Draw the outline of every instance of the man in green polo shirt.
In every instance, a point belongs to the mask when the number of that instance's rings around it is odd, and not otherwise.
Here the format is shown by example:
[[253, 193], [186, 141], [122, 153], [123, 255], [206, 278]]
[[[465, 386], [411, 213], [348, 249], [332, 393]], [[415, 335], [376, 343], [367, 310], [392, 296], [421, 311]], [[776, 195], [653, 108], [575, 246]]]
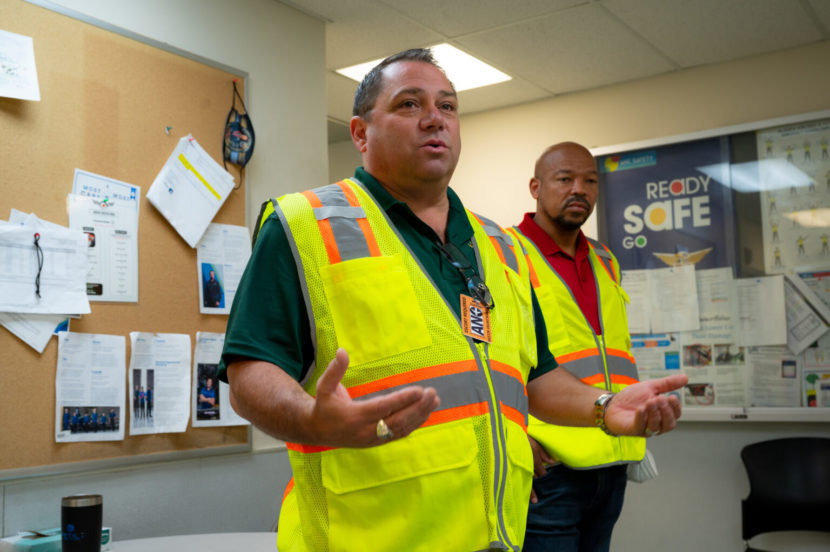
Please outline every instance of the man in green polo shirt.
[[279, 550], [345, 550], [351, 547], [466, 550], [521, 549], [533, 461], [525, 435], [528, 411], [551, 424], [596, 425], [615, 434], [641, 435], [672, 430], [681, 411], [676, 398], [660, 395], [685, 384], [684, 375], [630, 386], [613, 397], [585, 385], [557, 366], [547, 347], [545, 324], [529, 284], [529, 267], [518, 243], [491, 221], [468, 214], [448, 184], [461, 151], [456, 92], [427, 50], [411, 50], [387, 58], [365, 77], [356, 94], [350, 134], [364, 161], [351, 180], [278, 199], [258, 230], [251, 258], [236, 294], [227, 330], [219, 378], [230, 383], [233, 408], [266, 432], [287, 442], [296, 484], [288, 493], [280, 514]]

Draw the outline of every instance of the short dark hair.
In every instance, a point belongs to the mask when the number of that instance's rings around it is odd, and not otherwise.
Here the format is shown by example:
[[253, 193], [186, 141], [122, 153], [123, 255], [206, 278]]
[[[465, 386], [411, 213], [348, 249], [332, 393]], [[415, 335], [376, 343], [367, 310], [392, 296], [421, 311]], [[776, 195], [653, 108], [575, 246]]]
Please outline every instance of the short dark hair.
[[368, 119], [368, 114], [373, 108], [382, 88], [382, 73], [385, 68], [394, 63], [402, 61], [414, 61], [428, 63], [443, 71], [436, 61], [430, 49], [426, 48], [416, 48], [407, 50], [388, 57], [382, 61], [366, 74], [355, 93], [352, 115]]

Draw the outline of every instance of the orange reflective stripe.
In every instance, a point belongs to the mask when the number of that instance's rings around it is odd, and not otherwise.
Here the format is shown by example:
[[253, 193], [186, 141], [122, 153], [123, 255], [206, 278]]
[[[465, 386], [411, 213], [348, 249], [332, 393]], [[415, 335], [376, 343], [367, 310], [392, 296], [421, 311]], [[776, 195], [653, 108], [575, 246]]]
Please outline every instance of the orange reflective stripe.
[[369, 222], [367, 218], [356, 219], [366, 239], [366, 242], [371, 256], [377, 257], [382, 256], [377, 242]]
[[287, 449], [297, 452], [304, 453], [316, 453], [337, 448], [335, 447], [319, 446], [305, 445], [303, 444], [286, 442]]
[[588, 384], [588, 385], [603, 384], [605, 383], [605, 379], [604, 374], [597, 374], [587, 377], [581, 379], [582, 382]]
[[527, 265], [529, 269], [529, 272], [531, 284], [534, 289], [538, 288], [540, 286], [540, 282], [538, 276], [532, 263], [530, 257], [530, 255], [526, 253], [525, 256]]
[[[500, 372], [519, 381], [524, 388], [524, 380], [520, 372], [514, 367], [504, 363], [497, 361], [491, 359], [490, 365], [492, 370]], [[525, 392], [526, 395], [526, 389]]]
[[561, 364], [588, 357], [595, 356], [599, 354], [599, 350], [596, 348], [592, 348], [556, 356], [556, 360]]
[[478, 403], [440, 410], [433, 412], [422, 426], [423, 427], [445, 423], [475, 416], [487, 414], [488, 410], [488, 405], [486, 401]]
[[[610, 272], [612, 273], [612, 279], [613, 279], [615, 283], [619, 281], [618, 274], [614, 273], [613, 267], [613, 263], [610, 257], [609, 257], [608, 261], [611, 268]], [[607, 252], [609, 256], [612, 256], [612, 254], [605, 244], [601, 243], [603, 249]]]
[[[340, 262], [341, 258], [331, 226], [328, 219], [318, 220], [318, 226], [320, 230], [321, 236], [328, 255], [330, 264], [335, 264]], [[301, 192], [309, 202], [312, 208], [322, 207], [322, 203], [313, 191], [309, 191]]]
[[527, 428], [524, 416], [521, 412], [514, 408], [504, 404], [500, 402], [502, 413], [504, 417], [512, 421], [518, 425], [527, 433]]
[[[610, 374], [610, 381], [612, 384], [631, 385], [640, 382], [635, 378], [617, 374]], [[589, 385], [602, 384], [606, 382], [603, 374], [595, 374], [581, 379], [581, 381]]]
[[336, 183], [336, 184], [343, 192], [346, 199], [351, 206], [358, 206], [359, 204], [356, 196], [353, 191], [344, 179], [340, 181]]
[[[380, 250], [376, 239], [370, 225], [368, 218], [364, 217], [356, 220], [365, 238], [371, 256], [381, 256]], [[350, 205], [356, 207], [360, 205], [357, 197], [352, 188], [344, 180], [336, 183], [343, 192], [346, 199]]]
[[[525, 248], [524, 254], [529, 271], [530, 278], [531, 284], [534, 289], [538, 288], [540, 286], [540, 282], [537, 274], [531, 260], [529, 251]], [[521, 243], [521, 239], [518, 232], [514, 227], [510, 227], [505, 230], [509, 232]]]
[[322, 207], [322, 203], [314, 192], [310, 190], [305, 191], [301, 193], [309, 202], [312, 208]]
[[498, 241], [496, 237], [490, 236], [489, 238], [495, 249], [499, 257], [502, 264], [506, 264], [506, 262], [501, 246]]
[[611, 374], [610, 379], [611, 383], [616, 384], [628, 385], [632, 385], [639, 382], [639, 380], [635, 378], [628, 376], [616, 374]]
[[295, 483], [294, 479], [292, 476], [285, 489], [282, 501], [284, 502], [288, 496], [291, 491], [293, 490]]
[[[445, 423], [481, 415], [487, 414], [489, 410], [487, 401], [435, 411], [431, 414], [421, 427], [423, 427]], [[337, 448], [338, 447], [315, 446], [287, 442], [286, 447], [290, 450], [301, 453], [317, 453]], [[513, 416], [517, 416], [523, 420], [521, 413], [509, 407], [504, 406], [505, 412], [505, 416], [513, 420]], [[508, 416], [507, 409], [514, 411]]]
[[477, 370], [477, 366], [474, 360], [466, 360], [432, 366], [404, 373], [391, 376], [370, 382], [348, 388], [349, 396], [354, 398], [393, 387], [414, 383], [428, 379], [464, 372]]
[[630, 361], [631, 363], [636, 364], [634, 357], [627, 352], [622, 350], [607, 348], [606, 349], [607, 354], [614, 356], [623, 358]]
[[[616, 283], [617, 279], [612, 271], [613, 270], [609, 268], [608, 264], [612, 264], [610, 257], [607, 264], [602, 258], [598, 256], [598, 259], [600, 263], [609, 275], [612, 281]], [[604, 244], [600, 244], [610, 256], [610, 251]], [[593, 244], [589, 242], [589, 246], [592, 248], [596, 248]]]

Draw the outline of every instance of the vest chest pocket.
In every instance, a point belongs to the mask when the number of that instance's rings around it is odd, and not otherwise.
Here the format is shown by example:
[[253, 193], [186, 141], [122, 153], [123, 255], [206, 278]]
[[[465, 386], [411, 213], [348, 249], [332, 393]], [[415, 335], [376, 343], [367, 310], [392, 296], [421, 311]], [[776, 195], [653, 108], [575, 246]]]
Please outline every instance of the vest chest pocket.
[[382, 446], [359, 449], [342, 448], [324, 451], [321, 457], [321, 473], [329, 522], [329, 544], [331, 552], [354, 550], [477, 550], [487, 547], [488, 525], [486, 521], [481, 476], [477, 460], [479, 450], [471, 423], [466, 420], [459, 423], [443, 424], [419, 429], [408, 437]]
[[409, 276], [401, 258], [396, 255], [390, 256], [360, 258], [321, 267], [320, 274], [337, 337], [338, 345], [348, 351], [351, 365], [377, 360], [431, 345], [431, 338]]
[[560, 309], [559, 302], [554, 289], [551, 286], [543, 285], [534, 289], [538, 301], [541, 309], [544, 316], [550, 350], [556, 354], [559, 351], [570, 349], [571, 341], [568, 332], [568, 328], [565, 323]]

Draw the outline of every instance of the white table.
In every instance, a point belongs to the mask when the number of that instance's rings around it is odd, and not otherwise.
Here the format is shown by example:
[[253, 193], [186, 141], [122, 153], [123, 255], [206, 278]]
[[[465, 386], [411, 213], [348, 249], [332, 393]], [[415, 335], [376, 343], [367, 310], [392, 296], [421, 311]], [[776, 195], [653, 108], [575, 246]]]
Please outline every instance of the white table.
[[241, 533], [222, 533], [158, 537], [118, 541], [114, 541], [112, 545], [112, 552], [223, 552], [241, 550], [248, 552], [276, 552], [276, 532], [245, 532]]

